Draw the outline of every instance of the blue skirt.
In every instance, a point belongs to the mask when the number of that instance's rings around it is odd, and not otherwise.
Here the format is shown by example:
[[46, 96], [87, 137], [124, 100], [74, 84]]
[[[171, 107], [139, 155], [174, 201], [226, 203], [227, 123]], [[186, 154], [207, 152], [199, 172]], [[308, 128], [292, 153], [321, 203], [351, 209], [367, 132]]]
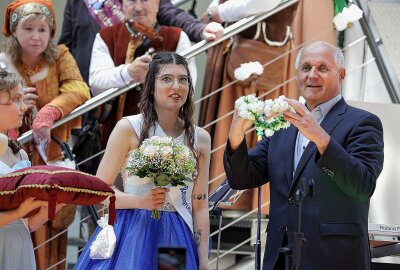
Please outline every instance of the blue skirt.
[[158, 247], [180, 247], [186, 249], [186, 265], [185, 269], [198, 269], [198, 256], [196, 244], [192, 233], [189, 227], [177, 212], [161, 212], [161, 216], [159, 220], [152, 219], [151, 215], [151, 211], [140, 209], [130, 209], [128, 210], [117, 210], [117, 217], [114, 226], [117, 241], [113, 256], [109, 259], [103, 260], [94, 260], [89, 257], [91, 243], [95, 239], [101, 228], [97, 228], [80, 256], [74, 269], [89, 269], [93, 270], [118, 269], [128, 270], [129, 269], [143, 269], [154, 270], [158, 269]]

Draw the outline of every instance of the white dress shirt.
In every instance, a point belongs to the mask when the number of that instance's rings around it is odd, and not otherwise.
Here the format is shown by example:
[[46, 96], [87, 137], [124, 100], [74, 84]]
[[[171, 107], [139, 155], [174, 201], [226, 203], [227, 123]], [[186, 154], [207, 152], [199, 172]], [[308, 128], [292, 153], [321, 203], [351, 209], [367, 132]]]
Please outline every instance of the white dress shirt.
[[214, 0], [210, 5], [209, 8], [214, 6], [218, 5], [218, 14], [219, 14], [220, 18], [225, 22], [230, 22], [237, 21], [241, 19], [255, 14], [268, 12], [274, 8], [283, 1], [281, 0], [230, 0], [223, 3], [219, 5], [218, 4], [218, 0]]
[[[336, 103], [342, 98], [342, 97], [341, 93], [326, 102], [319, 105], [311, 112], [315, 120], [320, 124], [327, 114]], [[301, 132], [298, 132], [296, 140], [294, 155], [294, 159], [293, 174], [294, 175], [296, 169], [300, 159], [310, 140], [304, 136]]]
[[[115, 65], [107, 46], [105, 42], [98, 33], [96, 36], [93, 46], [89, 74], [89, 84], [91, 88], [92, 95], [96, 96], [111, 88], [120, 88], [134, 82], [132, 77], [128, 74], [128, 68], [126, 64], [115, 66]], [[188, 37], [182, 30], [180, 36], [176, 50], [177, 54], [178, 53], [183, 51], [192, 46]], [[193, 83], [193, 87], [195, 87], [197, 79], [197, 70], [194, 56], [188, 60], [189, 68]]]

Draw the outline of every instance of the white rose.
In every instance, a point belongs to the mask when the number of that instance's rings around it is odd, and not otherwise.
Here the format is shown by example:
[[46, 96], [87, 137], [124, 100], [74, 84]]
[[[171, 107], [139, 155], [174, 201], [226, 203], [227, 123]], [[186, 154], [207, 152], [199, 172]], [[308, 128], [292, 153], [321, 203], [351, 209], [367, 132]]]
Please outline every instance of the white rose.
[[235, 108], [240, 108], [244, 103], [245, 105], [244, 97], [241, 97], [235, 101]]
[[149, 145], [144, 148], [143, 153], [146, 157], [150, 157], [151, 158], [156, 156], [158, 151], [158, 147], [151, 145]]
[[246, 96], [247, 98], [247, 103], [251, 104], [254, 103], [259, 102], [259, 99], [253, 94], [251, 95]]
[[161, 149], [161, 151], [162, 157], [166, 158], [171, 156], [173, 152], [173, 149], [169, 146], [163, 146]]
[[264, 133], [266, 137], [272, 137], [270, 136], [274, 135], [274, 131], [270, 129], [265, 129]]
[[244, 109], [243, 107], [239, 109], [238, 113], [241, 118], [245, 119], [254, 120], [254, 116], [249, 110], [246, 105], [246, 107]]
[[263, 106], [261, 102], [254, 102], [256, 103], [249, 104], [249, 111], [253, 112], [255, 114], [260, 114], [263, 110]]

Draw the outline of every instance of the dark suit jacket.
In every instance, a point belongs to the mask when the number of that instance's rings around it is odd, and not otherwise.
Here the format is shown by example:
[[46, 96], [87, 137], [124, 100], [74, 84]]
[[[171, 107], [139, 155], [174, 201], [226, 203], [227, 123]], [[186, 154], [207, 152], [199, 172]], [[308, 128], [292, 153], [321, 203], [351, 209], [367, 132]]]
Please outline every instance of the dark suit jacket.
[[231, 187], [235, 189], [248, 189], [270, 182], [270, 210], [266, 249], [264, 256], [263, 269], [272, 269], [277, 259], [284, 234], [287, 232], [289, 244], [293, 246], [297, 207], [293, 200], [293, 194], [300, 178], [315, 179], [315, 194], [313, 198], [307, 197], [303, 200], [302, 222], [302, 230], [306, 239], [302, 246], [301, 261], [301, 269], [316, 269], [365, 270], [370, 268], [370, 253], [368, 239], [368, 214], [370, 197], [374, 191], [377, 179], [383, 167], [383, 129], [378, 117], [368, 112], [349, 106], [342, 98], [328, 113], [320, 125], [332, 137], [324, 154], [320, 155], [314, 143], [310, 142], [303, 153], [293, 178], [293, 162], [295, 143], [298, 130], [293, 126], [278, 132], [270, 138], [265, 138], [252, 150], [248, 154], [245, 140], [234, 153], [227, 147], [224, 158], [225, 170]]
[[[84, 80], [88, 83], [90, 61], [92, 48], [96, 34], [100, 31], [99, 26], [90, 14], [83, 0], [68, 0], [64, 12], [64, 19], [59, 44], [64, 44], [68, 47], [75, 58]], [[172, 4], [170, 0], [160, 0], [160, 4], [157, 19], [160, 25], [174, 26], [182, 28], [187, 33], [191, 40], [197, 42], [202, 39], [202, 30], [204, 29], [205, 25], [183, 10], [179, 9]]]

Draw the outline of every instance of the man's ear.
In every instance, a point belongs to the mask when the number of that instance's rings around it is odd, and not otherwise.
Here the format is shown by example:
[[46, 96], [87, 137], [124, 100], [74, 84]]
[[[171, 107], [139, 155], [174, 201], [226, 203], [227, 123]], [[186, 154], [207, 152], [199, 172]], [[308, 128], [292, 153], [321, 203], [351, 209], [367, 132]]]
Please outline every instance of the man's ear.
[[339, 72], [339, 76], [340, 80], [344, 80], [346, 76], [346, 72], [345, 68], [341, 68]]

